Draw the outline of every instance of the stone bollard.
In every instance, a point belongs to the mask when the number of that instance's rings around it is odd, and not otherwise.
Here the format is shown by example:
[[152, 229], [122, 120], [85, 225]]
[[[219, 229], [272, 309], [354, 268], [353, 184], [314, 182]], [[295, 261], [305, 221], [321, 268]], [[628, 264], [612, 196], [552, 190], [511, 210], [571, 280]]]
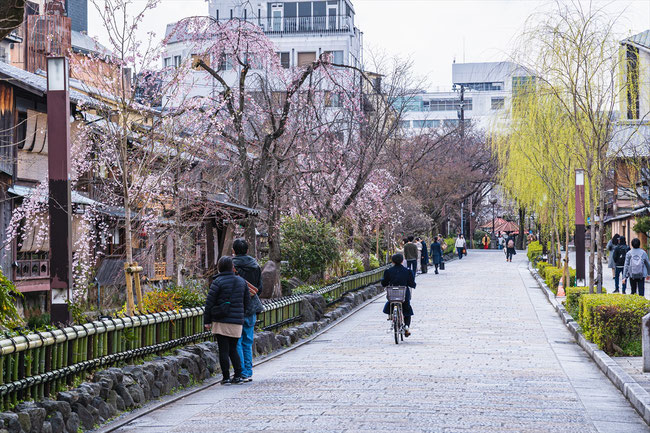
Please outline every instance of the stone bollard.
[[643, 349], [643, 373], [650, 373], [650, 314], [646, 314], [641, 321], [641, 342]]

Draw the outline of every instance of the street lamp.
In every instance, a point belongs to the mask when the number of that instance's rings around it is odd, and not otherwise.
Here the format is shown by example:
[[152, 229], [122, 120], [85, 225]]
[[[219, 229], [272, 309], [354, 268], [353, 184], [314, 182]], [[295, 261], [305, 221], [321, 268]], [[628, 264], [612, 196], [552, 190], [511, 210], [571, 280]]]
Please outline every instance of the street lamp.
[[578, 168], [575, 172], [575, 235], [574, 240], [576, 251], [576, 282], [577, 286], [585, 286], [585, 195], [584, 191], [585, 177], [584, 169]]
[[495, 205], [497, 202], [497, 201], [496, 197], [492, 197], [490, 200], [490, 202], [492, 205], [493, 214], [492, 223], [492, 239], [496, 238], [495, 237]]
[[72, 256], [71, 223], [72, 215], [70, 181], [70, 115], [69, 92], [69, 68], [68, 59], [64, 57], [48, 57], [47, 62], [47, 119], [49, 198], [48, 202], [50, 221], [50, 303], [51, 323], [56, 324], [67, 324], [71, 319], [67, 303], [70, 298], [70, 288], [72, 281]]

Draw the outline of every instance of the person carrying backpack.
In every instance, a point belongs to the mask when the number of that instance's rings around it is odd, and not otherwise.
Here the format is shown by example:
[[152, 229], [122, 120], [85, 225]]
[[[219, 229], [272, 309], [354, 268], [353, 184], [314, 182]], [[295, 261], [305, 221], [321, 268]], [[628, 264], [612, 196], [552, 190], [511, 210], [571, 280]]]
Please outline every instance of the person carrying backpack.
[[644, 287], [645, 279], [650, 272], [650, 261], [646, 252], [640, 248], [640, 240], [636, 238], [631, 241], [632, 248], [626, 255], [624, 265], [624, 269], [623, 274], [625, 279], [624, 280], [624, 285], [628, 277], [630, 280], [631, 294], [638, 294], [640, 296], [644, 296]]
[[512, 259], [515, 254], [516, 256], [516, 251], [514, 238], [513, 237], [509, 237], [507, 241], [506, 247], [506, 261], [508, 262], [512, 262]]
[[615, 284], [615, 289], [613, 293], [619, 293], [619, 283], [621, 274], [623, 275], [622, 292], [624, 295], [626, 292], [626, 280], [624, 272], [624, 268], [626, 259], [626, 255], [630, 248], [627, 246], [625, 236], [620, 236], [618, 242], [612, 253], [615, 266], [615, 274], [614, 278]]

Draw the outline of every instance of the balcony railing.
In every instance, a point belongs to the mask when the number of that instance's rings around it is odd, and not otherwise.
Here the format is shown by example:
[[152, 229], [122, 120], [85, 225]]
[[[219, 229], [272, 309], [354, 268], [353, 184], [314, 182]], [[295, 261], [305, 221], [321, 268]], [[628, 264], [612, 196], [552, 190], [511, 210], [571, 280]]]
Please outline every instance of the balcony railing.
[[269, 17], [260, 23], [267, 34], [294, 33], [308, 33], [312, 32], [321, 33], [334, 33], [349, 32], [353, 31], [353, 23], [351, 17], [346, 16], [332, 15], [333, 16], [299, 17], [286, 17], [282, 18]]
[[29, 259], [25, 260], [16, 260], [15, 277], [16, 280], [21, 280], [39, 278], [45, 278], [49, 277], [49, 260], [45, 259]]

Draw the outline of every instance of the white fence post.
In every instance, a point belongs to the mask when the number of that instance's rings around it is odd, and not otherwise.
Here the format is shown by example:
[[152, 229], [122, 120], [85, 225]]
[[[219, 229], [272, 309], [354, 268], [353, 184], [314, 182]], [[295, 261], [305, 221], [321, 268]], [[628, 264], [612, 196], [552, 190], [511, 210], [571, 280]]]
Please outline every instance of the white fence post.
[[642, 342], [643, 364], [643, 372], [650, 372], [650, 318], [650, 314], [648, 314], [643, 317], [642, 322]]

